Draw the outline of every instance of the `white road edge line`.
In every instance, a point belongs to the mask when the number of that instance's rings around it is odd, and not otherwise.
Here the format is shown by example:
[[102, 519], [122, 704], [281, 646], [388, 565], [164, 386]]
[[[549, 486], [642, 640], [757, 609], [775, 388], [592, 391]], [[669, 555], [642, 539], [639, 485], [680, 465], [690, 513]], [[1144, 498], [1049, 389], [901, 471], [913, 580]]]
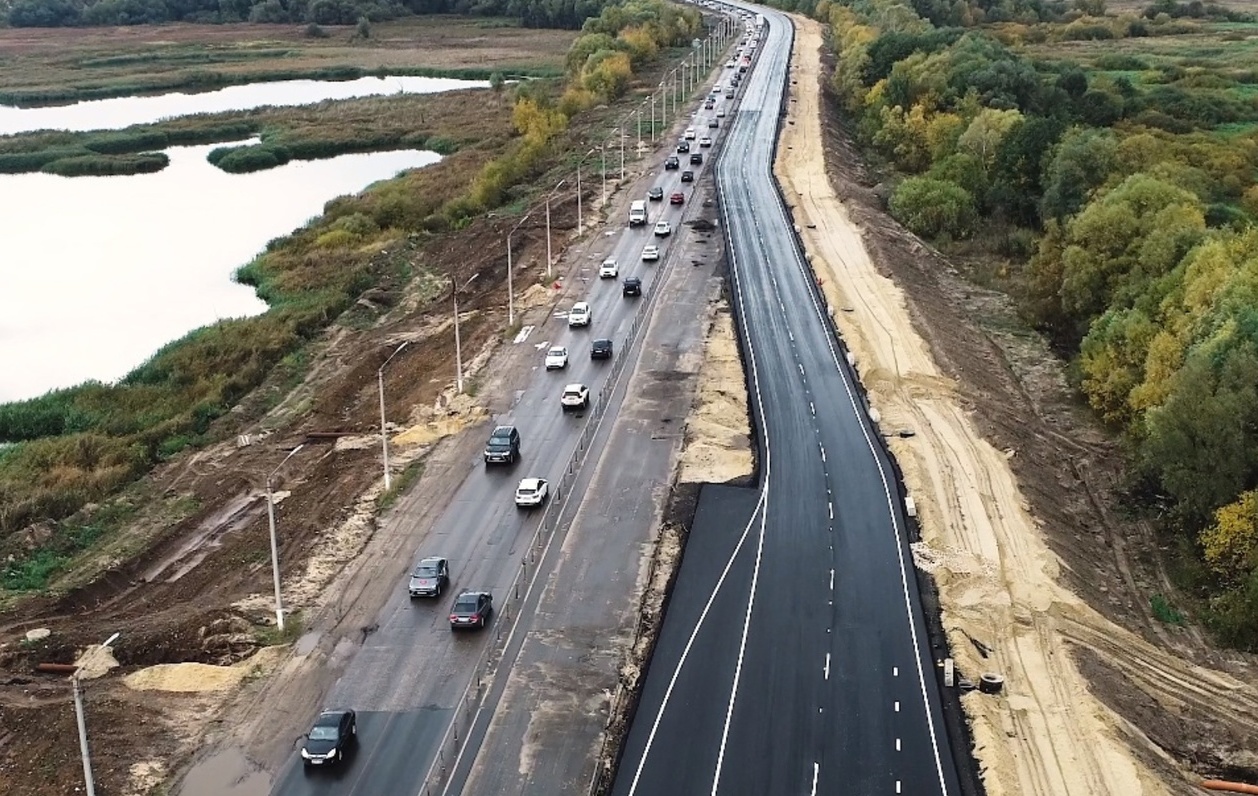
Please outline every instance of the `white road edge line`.
[[811, 792], [812, 796], [816, 796], [819, 774], [819, 763], [814, 761], [814, 767]]
[[831, 653], [827, 652], [826, 655], [824, 667], [824, 679], [828, 681], [830, 672]]

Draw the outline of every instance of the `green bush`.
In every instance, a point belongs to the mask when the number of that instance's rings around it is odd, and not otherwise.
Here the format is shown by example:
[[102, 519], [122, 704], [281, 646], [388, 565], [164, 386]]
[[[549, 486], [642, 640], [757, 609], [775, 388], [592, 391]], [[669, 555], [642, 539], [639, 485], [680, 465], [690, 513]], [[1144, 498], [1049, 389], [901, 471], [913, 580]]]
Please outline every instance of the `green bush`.
[[284, 165], [292, 159], [288, 149], [282, 146], [267, 144], [258, 144], [235, 147], [219, 148], [212, 151], [209, 157], [211, 163], [224, 171], [231, 173], [246, 173], [260, 171]]
[[129, 175], [158, 172], [169, 165], [169, 157], [163, 152], [149, 152], [131, 155], [108, 156], [102, 155], [87, 155], [58, 159], [45, 164], [40, 170], [43, 172], [63, 176], [102, 176]]

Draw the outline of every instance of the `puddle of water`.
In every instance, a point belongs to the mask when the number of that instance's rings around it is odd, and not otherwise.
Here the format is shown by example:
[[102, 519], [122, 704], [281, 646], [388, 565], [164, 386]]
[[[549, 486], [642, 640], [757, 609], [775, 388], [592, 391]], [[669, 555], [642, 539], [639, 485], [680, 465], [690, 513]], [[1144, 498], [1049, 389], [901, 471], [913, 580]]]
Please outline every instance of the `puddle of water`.
[[250, 763], [239, 749], [228, 748], [205, 758], [190, 769], [178, 790], [179, 796], [268, 796], [272, 784], [270, 776]]
[[308, 654], [315, 648], [322, 634], [316, 631], [312, 631], [304, 634], [298, 639], [294, 647], [294, 651], [296, 655], [300, 656]]

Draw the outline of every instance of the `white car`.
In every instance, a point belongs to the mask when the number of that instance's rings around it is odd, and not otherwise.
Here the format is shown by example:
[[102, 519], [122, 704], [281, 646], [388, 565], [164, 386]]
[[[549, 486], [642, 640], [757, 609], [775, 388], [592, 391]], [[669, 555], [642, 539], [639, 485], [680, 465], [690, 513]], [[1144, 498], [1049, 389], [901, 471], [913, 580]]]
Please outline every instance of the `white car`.
[[694, 140], [696, 137], [696, 132], [694, 127], [689, 127], [685, 130], [684, 137], [685, 140]]
[[704, 135], [699, 141], [699, 147], [708, 147], [712, 146], [712, 139], [708, 136]]
[[520, 481], [515, 494], [515, 502], [517, 507], [528, 508], [540, 506], [545, 502], [548, 496], [548, 483], [545, 479], [533, 478], [525, 478]]
[[723, 107], [717, 110], [716, 116], [719, 118], [726, 118], [726, 111]]
[[607, 258], [602, 263], [599, 270], [599, 279], [614, 278], [618, 277], [618, 268], [617, 261], [613, 258]]
[[583, 409], [588, 408], [589, 400], [589, 388], [583, 384], [577, 383], [573, 383], [566, 386], [561, 396], [561, 405], [563, 410], [578, 409]]
[[590, 305], [586, 302], [577, 302], [572, 307], [568, 314], [567, 318], [569, 327], [588, 326], [591, 320], [591, 312]]
[[547, 370], [560, 369], [565, 369], [568, 363], [568, 352], [566, 347], [558, 346], [549, 349], [546, 355], [545, 362], [545, 366]]
[[660, 248], [656, 245], [646, 245], [642, 251], [641, 258], [644, 261], [658, 261], [660, 257]]
[[657, 237], [666, 237], [671, 235], [671, 226], [669, 222], [665, 221], [656, 222], [654, 229], [654, 235]]

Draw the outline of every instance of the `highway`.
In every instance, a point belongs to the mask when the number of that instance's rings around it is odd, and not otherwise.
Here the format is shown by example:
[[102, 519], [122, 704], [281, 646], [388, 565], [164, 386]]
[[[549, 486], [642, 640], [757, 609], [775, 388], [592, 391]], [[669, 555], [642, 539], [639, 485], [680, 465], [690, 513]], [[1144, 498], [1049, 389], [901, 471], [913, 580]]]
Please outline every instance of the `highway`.
[[[359, 712], [359, 743], [342, 768], [306, 772], [295, 752], [275, 780], [273, 795], [340, 794], [409, 796], [420, 790], [441, 749], [449, 749], [451, 723], [471, 685], [479, 659], [504, 617], [500, 609], [485, 632], [451, 633], [446, 616], [456, 593], [466, 589], [490, 590], [501, 608], [543, 512], [518, 510], [513, 501], [514, 488], [521, 477], [536, 476], [558, 483], [590, 417], [561, 411], [558, 398], [567, 382], [588, 384], [593, 399], [605, 387], [612, 363], [590, 360], [590, 341], [605, 336], [615, 341], [617, 359], [626, 355], [622, 344], [673, 255], [674, 237], [658, 239], [652, 229], [657, 220], [669, 220], [675, 228], [699, 209], [668, 204], [668, 195], [681, 190], [689, 200], [692, 186], [680, 182], [681, 170], [692, 169], [699, 178], [711, 165], [691, 166], [684, 155], [680, 171], [663, 171], [661, 164], [668, 151], [652, 155], [646, 170], [657, 171], [654, 180], [616, 204], [605, 226], [597, 226], [573, 249], [585, 257], [575, 280], [582, 290], [565, 289], [571, 298], [551, 317], [526, 316], [524, 322], [535, 326], [504, 357], [534, 363], [526, 378], [510, 383], [483, 432], [486, 437], [494, 424], [515, 423], [522, 436], [521, 460], [513, 467], [485, 467], [478, 455], [467, 462], [467, 476], [446, 506], [434, 507], [442, 515], [415, 550], [413, 560], [440, 554], [451, 561], [451, 585], [441, 599], [410, 599], [402, 580], [361, 645], [337, 657], [345, 668], [325, 701], [325, 707], [351, 707]], [[650, 223], [642, 227], [627, 227], [628, 198], [639, 198], [651, 184], [664, 189], [665, 201], [650, 202]], [[569, 329], [565, 310], [576, 300], [590, 301], [593, 321], [588, 328]], [[542, 365], [546, 346], [565, 345], [571, 354], [567, 370], [547, 372]], [[645, 294], [640, 300], [622, 297], [621, 280], [627, 276], [641, 277]], [[598, 264], [606, 257], [616, 257], [620, 270], [618, 279], [597, 279]], [[659, 263], [642, 263], [640, 253], [646, 244], [659, 244], [663, 251]], [[706, 116], [693, 122], [699, 136], [709, 133]], [[532, 621], [526, 613], [520, 624]]]
[[739, 317], [760, 451], [759, 489], [740, 511], [737, 499], [703, 500], [617, 774], [614, 796], [819, 794], [949, 796], [961, 791], [943, 718], [935, 662], [929, 646], [893, 470], [820, 304], [773, 181], [772, 163], [792, 41], [788, 18], [758, 6], [746, 8], [767, 18], [767, 30], [716, 168], [736, 312]]

